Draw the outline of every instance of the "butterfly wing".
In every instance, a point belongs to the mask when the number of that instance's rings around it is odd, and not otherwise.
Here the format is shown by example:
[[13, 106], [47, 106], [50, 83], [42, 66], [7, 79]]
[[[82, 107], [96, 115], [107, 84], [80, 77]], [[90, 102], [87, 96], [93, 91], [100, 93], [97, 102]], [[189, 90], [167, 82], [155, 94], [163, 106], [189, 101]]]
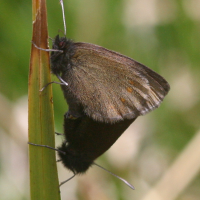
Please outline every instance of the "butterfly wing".
[[75, 50], [72, 58], [71, 59], [70, 68], [63, 76], [64, 80], [66, 80], [69, 85], [69, 90], [83, 106], [84, 112], [95, 120], [113, 123], [125, 119], [131, 119], [141, 115], [143, 115], [158, 107], [169, 90], [170, 88], [166, 80], [152, 70], [130, 58], [96, 45], [85, 43], [74, 43]]

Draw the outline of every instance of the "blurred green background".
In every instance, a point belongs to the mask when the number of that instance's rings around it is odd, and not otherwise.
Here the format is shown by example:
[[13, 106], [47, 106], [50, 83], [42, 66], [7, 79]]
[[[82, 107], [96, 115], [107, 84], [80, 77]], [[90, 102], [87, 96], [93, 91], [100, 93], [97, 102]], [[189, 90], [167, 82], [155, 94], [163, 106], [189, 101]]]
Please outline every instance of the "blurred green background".
[[[200, 107], [200, 52], [200, 1], [196, 0], [75, 0], [64, 0], [67, 29], [67, 37], [77, 41], [93, 43], [126, 55], [146, 65], [161, 75], [170, 83], [171, 89], [160, 108], [145, 116], [139, 117], [106, 154], [100, 157], [96, 162], [116, 174], [124, 178], [133, 184], [137, 190], [133, 191], [119, 180], [94, 166], [84, 175], [75, 178], [61, 187], [61, 194], [63, 199], [78, 200], [130, 199], [149, 200], [198, 200], [200, 196]], [[0, 0], [0, 22], [1, 26], [0, 37], [0, 196], [2, 200], [24, 200], [29, 199], [28, 155], [27, 134], [27, 98], [29, 63], [32, 27], [31, 1], [20, 0], [16, 1], [6, 1]], [[48, 24], [49, 36], [54, 37], [63, 27], [61, 8], [58, 0], [47, 0]], [[53, 85], [53, 95], [55, 115], [55, 130], [62, 133], [63, 115], [67, 110], [67, 105], [64, 99], [59, 85]], [[60, 182], [66, 179], [72, 175], [58, 163]], [[62, 138], [56, 137], [57, 145], [61, 142]], [[53, 75], [52, 80], [58, 80]]]

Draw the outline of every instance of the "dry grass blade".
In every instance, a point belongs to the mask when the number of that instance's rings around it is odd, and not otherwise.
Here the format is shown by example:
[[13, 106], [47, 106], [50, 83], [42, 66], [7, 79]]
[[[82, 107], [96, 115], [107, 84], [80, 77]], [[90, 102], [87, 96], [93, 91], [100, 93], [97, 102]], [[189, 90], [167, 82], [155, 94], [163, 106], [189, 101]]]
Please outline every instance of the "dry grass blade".
[[165, 173], [157, 183], [145, 196], [142, 200], [175, 200], [185, 189], [197, 175], [199, 173], [200, 165], [200, 131], [197, 132], [197, 133], [177, 158], [172, 165]]

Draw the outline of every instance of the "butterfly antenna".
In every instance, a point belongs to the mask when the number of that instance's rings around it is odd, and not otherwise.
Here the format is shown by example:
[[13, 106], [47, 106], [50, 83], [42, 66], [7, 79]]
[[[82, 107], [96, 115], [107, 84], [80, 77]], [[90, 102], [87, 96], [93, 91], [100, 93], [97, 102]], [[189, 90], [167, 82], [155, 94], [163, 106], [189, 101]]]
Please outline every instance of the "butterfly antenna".
[[76, 176], [75, 172], [74, 175], [68, 179], [62, 182], [61, 182], [59, 186], [60, 186], [67, 182]]
[[60, 0], [60, 2], [62, 10], [63, 17], [64, 29], [64, 34], [66, 38], [66, 23], [65, 18], [64, 5], [63, 0]]
[[124, 179], [120, 177], [106, 169], [99, 165], [95, 163], [93, 163], [93, 164], [106, 171], [112, 175], [119, 179], [123, 182], [133, 190], [135, 190], [135, 187], [127, 181]]

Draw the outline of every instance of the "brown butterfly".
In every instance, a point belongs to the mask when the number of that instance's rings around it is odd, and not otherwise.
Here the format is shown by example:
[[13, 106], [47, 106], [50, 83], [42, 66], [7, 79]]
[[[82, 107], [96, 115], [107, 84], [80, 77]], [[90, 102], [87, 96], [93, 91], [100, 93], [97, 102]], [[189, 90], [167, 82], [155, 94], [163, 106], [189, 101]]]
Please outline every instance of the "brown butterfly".
[[53, 49], [58, 51], [52, 51], [51, 56], [51, 69], [53, 73], [60, 77], [63, 83], [62, 88], [65, 97], [69, 106], [69, 112], [74, 116], [82, 110], [88, 116], [98, 121], [112, 123], [125, 119], [130, 119], [135, 118], [140, 115], [143, 115], [158, 107], [168, 92], [170, 87], [167, 81], [157, 73], [140, 63], [130, 58], [113, 51], [104, 48], [93, 44], [85, 43], [75, 43], [65, 37], [60, 37], [57, 35], [53, 43]]

